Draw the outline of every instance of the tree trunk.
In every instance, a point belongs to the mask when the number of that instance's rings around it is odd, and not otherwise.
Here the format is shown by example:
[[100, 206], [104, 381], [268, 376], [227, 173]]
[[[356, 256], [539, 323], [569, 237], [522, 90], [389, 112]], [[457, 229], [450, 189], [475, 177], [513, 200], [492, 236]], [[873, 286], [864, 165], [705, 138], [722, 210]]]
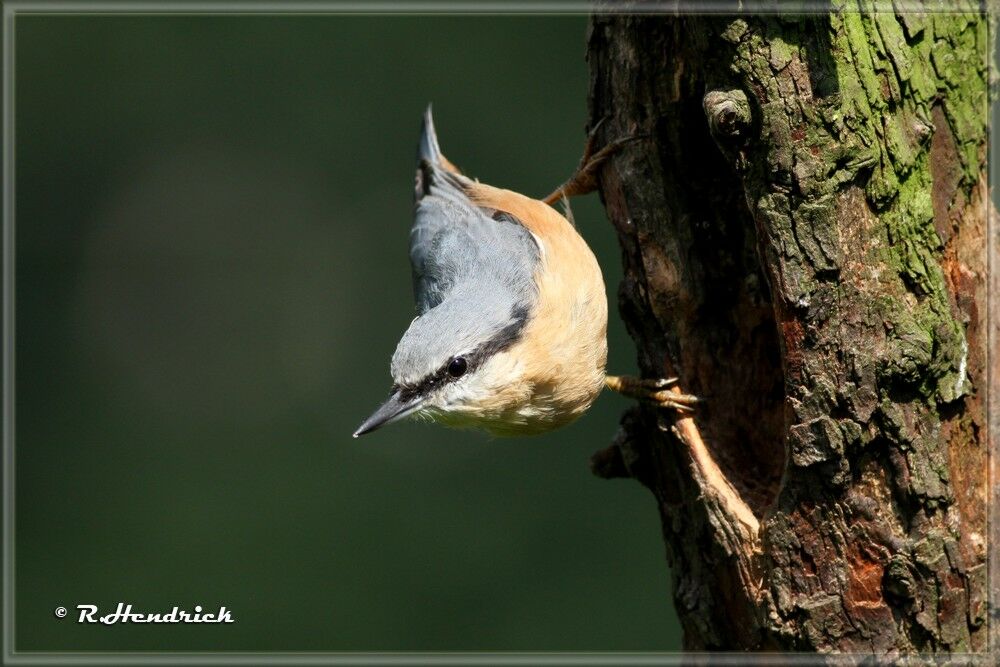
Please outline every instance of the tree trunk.
[[634, 477], [650, 489], [657, 500], [687, 650], [734, 649], [896, 653], [987, 651], [988, 362], [987, 235], [990, 210], [986, 182], [988, 21], [973, 4], [966, 14], [861, 13], [838, 3], [831, 13], [805, 16], [594, 14], [589, 32], [590, 115], [600, 143], [636, 136], [601, 169], [601, 196], [621, 241], [625, 268], [619, 303], [646, 377], [679, 376], [682, 390], [705, 398], [691, 419], [639, 405], [624, 416], [616, 442], [591, 461], [597, 475]]

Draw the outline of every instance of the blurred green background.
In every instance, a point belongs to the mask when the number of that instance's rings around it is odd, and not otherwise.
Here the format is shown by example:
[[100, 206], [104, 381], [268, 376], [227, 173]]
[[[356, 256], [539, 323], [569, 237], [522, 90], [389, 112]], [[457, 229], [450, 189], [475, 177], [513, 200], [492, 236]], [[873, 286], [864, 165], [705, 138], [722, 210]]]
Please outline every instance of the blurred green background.
[[[443, 149], [467, 174], [539, 197], [568, 177], [582, 152], [586, 111], [585, 17], [249, 16], [22, 16], [16, 20], [17, 344], [16, 650], [668, 650], [680, 647], [655, 502], [636, 482], [601, 482], [588, 471], [588, 456], [611, 440], [626, 400], [606, 394], [578, 423], [548, 436], [507, 440], [420, 424], [395, 425], [358, 441], [349, 434], [387, 394], [389, 357], [413, 314], [407, 250], [415, 150], [421, 111], [432, 100]], [[150, 612], [173, 606], [229, 607], [237, 622], [229, 625], [77, 626], [74, 607], [84, 602], [112, 608], [119, 600]], [[619, 250], [595, 194], [574, 204], [577, 222], [605, 269], [612, 306], [621, 271]], [[610, 368], [634, 371], [634, 348], [614, 314], [610, 326]], [[53, 616], [58, 605], [70, 607], [70, 619]]]

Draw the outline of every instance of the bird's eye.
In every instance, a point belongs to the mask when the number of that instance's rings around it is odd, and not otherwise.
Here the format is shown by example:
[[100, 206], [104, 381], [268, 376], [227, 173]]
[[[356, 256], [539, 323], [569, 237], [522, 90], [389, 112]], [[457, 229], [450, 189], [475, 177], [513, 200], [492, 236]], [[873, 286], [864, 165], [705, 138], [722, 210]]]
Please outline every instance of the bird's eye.
[[449, 375], [455, 378], [461, 377], [467, 371], [467, 362], [464, 358], [459, 356], [451, 359], [447, 368]]

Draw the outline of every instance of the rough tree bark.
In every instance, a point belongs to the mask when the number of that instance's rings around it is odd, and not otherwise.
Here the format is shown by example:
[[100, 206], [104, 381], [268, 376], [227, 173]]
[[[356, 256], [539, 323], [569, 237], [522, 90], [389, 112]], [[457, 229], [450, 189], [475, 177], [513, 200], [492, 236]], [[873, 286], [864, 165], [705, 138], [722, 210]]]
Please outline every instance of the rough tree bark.
[[591, 124], [605, 117], [597, 142], [636, 135], [601, 171], [601, 196], [621, 242], [626, 272], [619, 307], [638, 349], [645, 377], [679, 376], [683, 391], [706, 397], [693, 419], [681, 419], [641, 405], [625, 415], [615, 444], [592, 458], [597, 475], [635, 478], [650, 489], [658, 502], [686, 648], [900, 653], [985, 651], [987, 647], [987, 234], [989, 206], [986, 180], [988, 19], [971, 3], [964, 14], [873, 13], [851, 3], [835, 3], [828, 15], [593, 15], [589, 35]]

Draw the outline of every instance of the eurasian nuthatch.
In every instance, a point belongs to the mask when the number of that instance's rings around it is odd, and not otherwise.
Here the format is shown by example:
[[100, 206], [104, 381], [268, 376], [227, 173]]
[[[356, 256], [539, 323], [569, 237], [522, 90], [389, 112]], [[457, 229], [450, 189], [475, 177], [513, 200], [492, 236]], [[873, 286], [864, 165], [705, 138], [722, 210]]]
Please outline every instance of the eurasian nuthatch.
[[689, 410], [695, 398], [664, 389], [670, 381], [649, 381], [606, 375], [608, 306], [601, 271], [596, 258], [572, 223], [549, 204], [594, 189], [596, 169], [622, 141], [591, 155], [591, 141], [575, 176], [542, 201], [467, 178], [441, 153], [429, 106], [424, 116], [417, 161], [414, 222], [410, 234], [410, 254], [417, 315], [401, 339], [391, 361], [392, 395], [354, 432], [355, 437], [407, 416], [423, 417], [450, 426], [474, 426], [499, 435], [534, 434], [570, 423], [590, 407], [603, 386], [680, 410]]

